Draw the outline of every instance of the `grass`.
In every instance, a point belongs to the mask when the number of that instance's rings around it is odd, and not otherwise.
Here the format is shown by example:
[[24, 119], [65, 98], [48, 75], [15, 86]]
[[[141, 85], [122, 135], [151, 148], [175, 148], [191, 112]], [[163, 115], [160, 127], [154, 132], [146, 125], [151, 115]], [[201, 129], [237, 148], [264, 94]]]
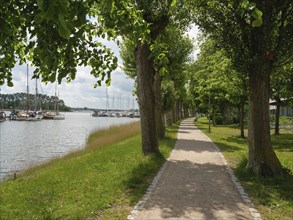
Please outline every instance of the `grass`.
[[85, 150], [72, 153], [60, 159], [56, 159], [27, 171], [22, 174], [15, 180], [9, 180], [0, 184], [0, 219], [105, 219], [125, 219], [133, 207], [145, 193], [146, 189], [156, 173], [168, 156], [175, 143], [178, 125], [167, 128], [167, 137], [160, 142], [160, 150], [163, 155], [143, 156], [141, 152], [140, 123], [133, 123], [133, 124], [115, 127], [102, 131], [96, 132], [89, 137], [87, 148]]
[[[212, 132], [208, 134], [208, 120], [204, 118], [199, 118], [196, 123], [196, 126], [212, 139], [215, 144], [219, 147], [231, 167], [235, 170], [235, 174], [241, 182], [247, 192], [258, 210], [264, 219], [273, 220], [289, 220], [293, 219], [293, 176], [270, 178], [258, 178], [244, 168], [247, 161], [248, 149], [247, 138], [240, 138], [240, 131], [236, 125], [220, 125], [211, 127]], [[283, 166], [290, 170], [293, 174], [293, 131], [281, 130], [281, 135], [271, 135], [273, 147], [277, 155]], [[245, 134], [247, 137], [247, 130], [245, 130]]]

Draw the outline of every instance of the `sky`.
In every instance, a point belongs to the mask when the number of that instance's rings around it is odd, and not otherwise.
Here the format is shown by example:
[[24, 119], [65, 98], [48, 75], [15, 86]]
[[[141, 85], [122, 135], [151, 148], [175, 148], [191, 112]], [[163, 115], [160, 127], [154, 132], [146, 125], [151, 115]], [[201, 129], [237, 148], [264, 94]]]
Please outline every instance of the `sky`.
[[[106, 96], [106, 91], [107, 89], [108, 97], [109, 108], [117, 108], [121, 109], [138, 108], [138, 105], [136, 101], [136, 97], [133, 97], [132, 93], [134, 85], [134, 80], [127, 77], [121, 68], [122, 66], [122, 60], [119, 53], [119, 49], [115, 42], [102, 39], [101, 40], [103, 44], [111, 49], [118, 58], [118, 67], [111, 75], [111, 84], [106, 90], [106, 87], [104, 83], [101, 87], [94, 88], [94, 84], [96, 80], [90, 73], [90, 67], [78, 67], [77, 70], [76, 79], [70, 83], [66, 83], [64, 79], [58, 87], [59, 98], [63, 100], [67, 106], [74, 107], [85, 107], [97, 109], [97, 108], [101, 109], [106, 108], [107, 99]], [[1, 87], [1, 94], [8, 94], [20, 92], [26, 92], [26, 65], [18, 65], [13, 68], [13, 79], [14, 87], [9, 87], [5, 85]], [[39, 93], [50, 95], [50, 96], [55, 94], [55, 84], [50, 83], [46, 84], [38, 82], [38, 89]], [[186, 33], [191, 38], [195, 38], [198, 33], [198, 29], [196, 26], [192, 26], [190, 30]], [[29, 89], [30, 93], [35, 93], [35, 80], [29, 80]], [[29, 67], [29, 73], [31, 78], [35, 67]], [[195, 50], [193, 57], [195, 57], [199, 50]]]

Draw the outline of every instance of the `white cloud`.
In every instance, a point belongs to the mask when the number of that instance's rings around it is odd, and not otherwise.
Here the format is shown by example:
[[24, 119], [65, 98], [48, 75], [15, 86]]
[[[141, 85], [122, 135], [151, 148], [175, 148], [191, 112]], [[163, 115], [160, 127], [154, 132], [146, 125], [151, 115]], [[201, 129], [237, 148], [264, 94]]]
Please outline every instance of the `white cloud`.
[[[65, 101], [66, 105], [73, 107], [106, 108], [106, 88], [105, 84], [95, 89], [94, 84], [96, 80], [90, 73], [90, 67], [78, 67], [77, 72], [76, 79], [70, 83], [66, 83], [64, 79], [60, 86], [58, 84], [59, 97]], [[134, 84], [134, 80], [127, 77], [123, 72], [120, 66], [122, 66], [122, 60], [119, 53], [119, 48], [115, 42], [99, 38], [98, 40], [111, 49], [118, 58], [119, 67], [111, 74], [112, 78], [111, 85], [107, 88], [108, 94], [108, 99], [110, 108], [124, 108], [133, 107], [134, 102], [134, 108], [138, 108], [138, 105], [135, 99], [132, 95]], [[14, 87], [7, 87], [6, 85], [2, 86], [2, 93], [7, 93], [26, 92], [26, 65], [21, 66], [17, 65], [13, 70], [13, 79]], [[55, 91], [55, 84], [49, 83], [46, 85], [42, 82], [38, 87], [39, 92], [49, 95], [54, 95]], [[199, 31], [196, 26], [192, 26], [190, 30], [187, 33], [190, 38], [196, 37]], [[30, 87], [30, 93], [35, 93], [35, 81], [30, 79], [29, 81]], [[29, 67], [30, 77], [31, 77], [34, 70], [34, 67]], [[195, 55], [198, 51], [194, 51]]]
[[[90, 67], [78, 67], [77, 72], [76, 79], [70, 83], [66, 83], [64, 79], [58, 87], [59, 98], [64, 100], [67, 105], [73, 107], [106, 108], [106, 87], [103, 83], [101, 87], [94, 88], [94, 84], [96, 80], [90, 73]], [[129, 106], [132, 107], [132, 99], [133, 101], [132, 93], [134, 82], [132, 79], [128, 79], [119, 66], [111, 75], [112, 81], [111, 86], [107, 88], [108, 92], [108, 97], [110, 108], [113, 106], [113, 95], [114, 97], [114, 107], [120, 107], [125, 109]], [[17, 65], [13, 70], [13, 79], [14, 87], [9, 87], [5, 85], [2, 88], [2, 94], [7, 93], [26, 92], [26, 65]], [[49, 83], [46, 85], [42, 82], [38, 87], [39, 92], [48, 95], [54, 95], [55, 91], [55, 84]], [[98, 39], [104, 44], [112, 50], [118, 58], [118, 63], [122, 63], [119, 53], [119, 47], [112, 41], [110, 42], [104, 39]], [[30, 94], [35, 92], [35, 80], [30, 79], [35, 68], [31, 67], [29, 69], [30, 76], [29, 85]], [[138, 105], [135, 100], [134, 108], [138, 108]], [[131, 99], [131, 105], [126, 103], [130, 103]]]

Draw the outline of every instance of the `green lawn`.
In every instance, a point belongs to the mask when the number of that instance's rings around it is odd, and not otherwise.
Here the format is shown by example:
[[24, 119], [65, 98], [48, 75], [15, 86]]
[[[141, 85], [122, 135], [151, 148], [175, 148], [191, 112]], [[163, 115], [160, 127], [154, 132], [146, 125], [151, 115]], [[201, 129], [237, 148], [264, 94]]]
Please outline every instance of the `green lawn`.
[[143, 157], [141, 149], [140, 126], [137, 122], [133, 124], [112, 128], [105, 131], [99, 131], [89, 137], [89, 141], [87, 149], [83, 151], [73, 153], [61, 159], [57, 159], [45, 164], [27, 171], [21, 175], [15, 180], [9, 180], [0, 184], [0, 219], [85, 219], [89, 218], [110, 219], [125, 219], [133, 207], [140, 199], [143, 195], [150, 182], [169, 154], [175, 143], [178, 124], [167, 129], [167, 137], [160, 142], [160, 149], [163, 155]]
[[[293, 176], [281, 178], [258, 178], [252, 174], [245, 170], [245, 162], [247, 159], [248, 150], [247, 139], [240, 138], [240, 131], [236, 125], [226, 125], [212, 126], [212, 132], [208, 134], [208, 120], [205, 118], [199, 118], [195, 124], [199, 128], [212, 139], [215, 144], [219, 147], [229, 164], [235, 171], [236, 175], [239, 179], [252, 200], [264, 219], [287, 220], [293, 220]], [[281, 135], [276, 136], [272, 134], [272, 143], [276, 153], [283, 166], [289, 169], [293, 174], [293, 131], [281, 130]], [[245, 131], [245, 135], [247, 136], [247, 131]]]

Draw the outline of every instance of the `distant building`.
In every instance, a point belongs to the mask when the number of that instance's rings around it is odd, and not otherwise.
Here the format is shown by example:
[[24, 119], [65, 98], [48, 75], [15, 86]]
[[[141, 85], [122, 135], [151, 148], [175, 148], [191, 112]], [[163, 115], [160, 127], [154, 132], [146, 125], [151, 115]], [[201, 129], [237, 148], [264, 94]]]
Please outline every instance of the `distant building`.
[[[293, 106], [290, 106], [287, 101], [287, 100], [282, 99], [284, 100], [281, 101], [282, 103], [280, 107], [280, 116], [291, 116], [292, 118], [293, 114]], [[276, 111], [276, 101], [272, 100], [270, 100], [270, 110], [269, 108], [270, 114], [274, 115]]]

